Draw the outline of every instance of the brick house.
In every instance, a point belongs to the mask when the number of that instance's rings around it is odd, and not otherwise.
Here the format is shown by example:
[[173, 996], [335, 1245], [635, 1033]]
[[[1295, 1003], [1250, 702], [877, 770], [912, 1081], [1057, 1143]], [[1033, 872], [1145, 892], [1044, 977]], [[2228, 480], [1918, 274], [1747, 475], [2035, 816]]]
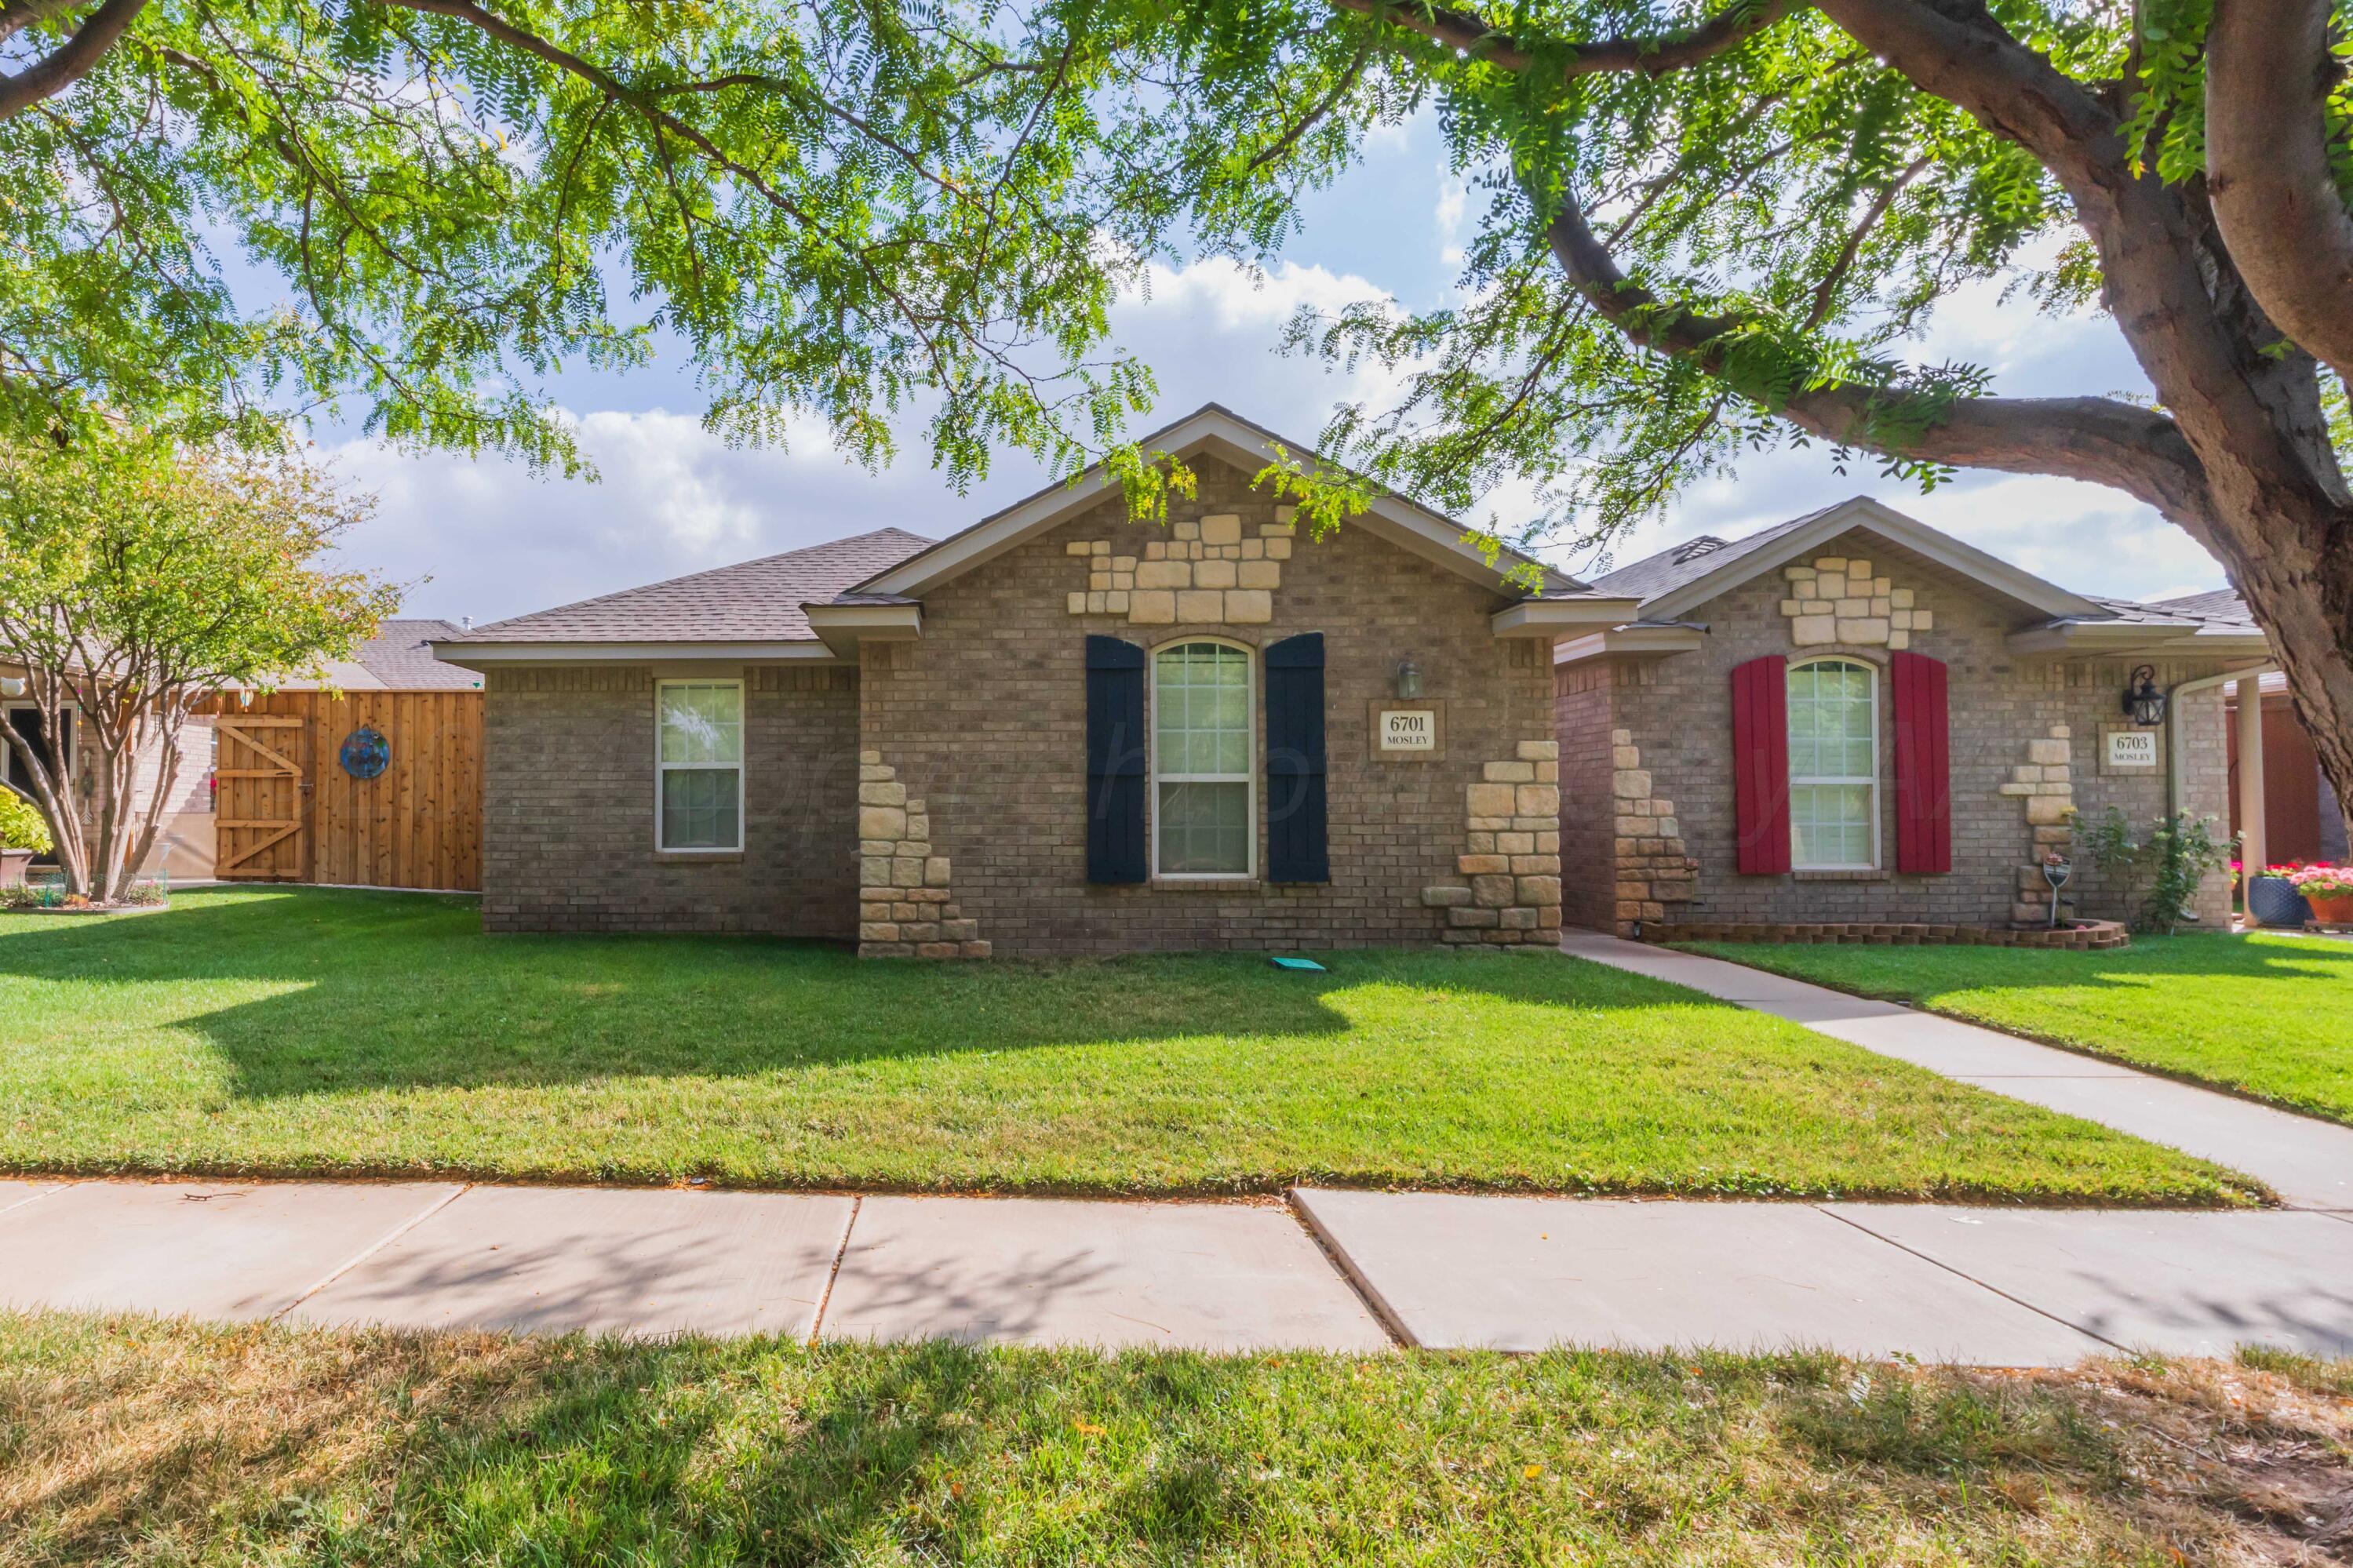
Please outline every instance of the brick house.
[[[1132, 521], [1116, 479], [1090, 470], [935, 542], [895, 527], [473, 629], [433, 644], [438, 658], [483, 673], [485, 695], [484, 920], [491, 929], [753, 931], [854, 941], [867, 955], [941, 957], [1426, 942], [1553, 943], [1563, 910], [1554, 644], [1624, 624], [1636, 607], [1515, 555], [1491, 562], [1452, 521], [1388, 497], [1321, 542], [1303, 538], [1292, 510], [1250, 480], [1278, 456], [1272, 434], [1210, 405], [1143, 443], [1187, 458], [1199, 483], [1161, 525]], [[1506, 581], [1514, 567], [1542, 579], [1540, 595]]]
[[[1276, 457], [1272, 435], [1212, 405], [1145, 441], [1187, 458], [1200, 481], [1163, 526], [1131, 521], [1116, 479], [1091, 470], [937, 542], [893, 527], [436, 638], [435, 655], [484, 678], [483, 914], [490, 929], [749, 931], [852, 941], [868, 955], [938, 957], [1410, 943], [1550, 944], [1565, 922], [1620, 931], [1857, 922], [2002, 927], [2048, 911], [2039, 858], [2073, 847], [2073, 815], [2118, 806], [2138, 825], [2176, 809], [2228, 820], [2223, 687], [2270, 668], [2263, 637], [2232, 604], [2142, 605], [2069, 593], [1866, 499], [1844, 502], [1733, 542], [1701, 538], [1582, 584], [1519, 557], [1488, 561], [1452, 521], [1391, 497], [1320, 542], [1250, 479]], [[2121, 699], [2137, 672], [2169, 698], [2161, 725], [2137, 724]], [[2088, 913], [2119, 913], [2096, 871], [2081, 864], [2068, 893]], [[2200, 917], [2228, 920], [2227, 879], [2202, 890]], [[1541, 577], [1537, 595], [1505, 576], [1515, 567]]]
[[[2141, 605], [2064, 591], [1870, 500], [1854, 499], [1738, 540], [1696, 539], [1595, 579], [1592, 593], [1638, 600], [1639, 613], [1614, 627], [1565, 636], [1553, 655], [1563, 790], [1561, 836], [1567, 922], [1624, 932], [1862, 921], [1989, 926], [2047, 917], [2042, 856], [2073, 847], [2073, 816], [2119, 807], [2137, 827], [2175, 810], [2228, 821], [2223, 687], [2270, 668], [2266, 640], [2236, 604]], [[2169, 697], [2162, 724], [2144, 727], [2125, 713], [2124, 695], [2137, 672]], [[2125, 913], [2086, 862], [2068, 889], [2087, 914]], [[2230, 918], [2228, 877], [2209, 878], [2196, 912], [2220, 927]]]

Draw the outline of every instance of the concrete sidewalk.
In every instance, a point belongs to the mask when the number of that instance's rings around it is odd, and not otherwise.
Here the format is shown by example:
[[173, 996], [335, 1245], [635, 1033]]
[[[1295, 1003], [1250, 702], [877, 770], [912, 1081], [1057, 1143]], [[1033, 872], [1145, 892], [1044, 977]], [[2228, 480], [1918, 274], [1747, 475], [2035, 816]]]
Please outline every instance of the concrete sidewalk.
[[960, 1340], [1128, 1347], [1373, 1352], [1391, 1344], [1525, 1350], [1560, 1343], [1639, 1348], [1825, 1346], [1850, 1353], [1995, 1364], [2060, 1364], [2126, 1347], [2220, 1355], [2248, 1341], [2327, 1355], [2353, 1354], [2353, 1218], [2313, 1213], [2128, 1214], [1862, 1205], [1638, 1202], [1301, 1190], [1290, 1202], [1136, 1203], [406, 1184], [154, 1182], [0, 1182], [0, 1305], [153, 1311], [210, 1319], [638, 1333], [776, 1333], [797, 1338]]
[[1873, 1001], [1730, 963], [1588, 932], [1571, 932], [1561, 942], [1564, 952], [1684, 986], [1729, 1002], [1780, 1016], [1848, 1042], [2008, 1096], [2089, 1120], [2237, 1170], [2266, 1183], [2289, 1207], [2353, 1213], [2353, 1130], [1898, 1005]]

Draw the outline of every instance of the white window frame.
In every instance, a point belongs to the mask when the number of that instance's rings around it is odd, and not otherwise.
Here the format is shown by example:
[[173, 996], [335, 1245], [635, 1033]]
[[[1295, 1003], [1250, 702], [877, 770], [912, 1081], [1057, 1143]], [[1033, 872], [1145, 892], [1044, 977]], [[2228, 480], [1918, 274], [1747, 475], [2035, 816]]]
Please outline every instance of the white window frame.
[[[1194, 635], [1174, 639], [1147, 650], [1147, 830], [1152, 879], [1158, 881], [1244, 881], [1257, 879], [1259, 784], [1259, 649], [1239, 641], [1219, 637]], [[1179, 648], [1206, 643], [1242, 653], [1245, 677], [1245, 768], [1241, 773], [1166, 773], [1160, 768], [1157, 721], [1160, 657]], [[1241, 871], [1173, 872], [1161, 869], [1158, 813], [1159, 787], [1162, 783], [1242, 783], [1246, 797], [1245, 868]]]
[[[655, 680], [653, 807], [657, 853], [680, 856], [743, 854], [747, 826], [744, 808], [748, 751], [749, 710], [744, 680], [717, 677], [676, 677]], [[672, 687], [733, 687], [738, 694], [740, 757], [734, 767], [737, 780], [736, 841], [731, 846], [695, 846], [673, 847], [665, 842], [664, 775], [670, 771], [710, 771], [712, 763], [668, 763], [662, 756], [663, 692]]]
[[1791, 864], [1793, 871], [1869, 871], [1880, 869], [1883, 858], [1882, 802], [1880, 778], [1883, 763], [1881, 710], [1881, 672], [1876, 665], [1853, 656], [1832, 654], [1806, 659], [1789, 666], [1785, 674], [1785, 703], [1791, 701], [1787, 689], [1788, 678], [1803, 669], [1834, 664], [1864, 670], [1869, 679], [1868, 706], [1871, 721], [1871, 770], [1870, 776], [1798, 774], [1793, 756], [1788, 784], [1793, 795], [1799, 785], [1866, 785], [1869, 792], [1870, 858], [1862, 863], [1824, 863], [1801, 861], [1798, 857], [1798, 834], [1794, 808], [1791, 814]]

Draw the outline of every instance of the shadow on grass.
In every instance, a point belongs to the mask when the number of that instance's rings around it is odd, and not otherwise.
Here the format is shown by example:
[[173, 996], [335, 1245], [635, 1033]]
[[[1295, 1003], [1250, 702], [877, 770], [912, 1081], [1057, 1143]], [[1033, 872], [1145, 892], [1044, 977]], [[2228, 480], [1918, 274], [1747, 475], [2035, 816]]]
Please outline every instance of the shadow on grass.
[[[757, 937], [484, 935], [470, 900], [307, 889], [182, 892], [168, 913], [134, 920], [46, 923], [0, 935], [0, 976], [90, 984], [90, 1008], [56, 1002], [60, 1022], [111, 1029], [167, 1021], [201, 1032], [231, 1063], [236, 1093], [252, 1099], [406, 1087], [546, 1086], [618, 1077], [730, 1077], [884, 1058], [933, 1058], [1077, 1044], [1238, 1037], [1309, 1038], [1343, 1034], [1355, 1026], [1327, 1000], [1333, 993], [1386, 978], [1454, 993], [1588, 1011], [1682, 1001], [1727, 1013], [1732, 1009], [1593, 966], [1448, 952], [1365, 950], [1326, 955], [1327, 973], [1275, 971], [1258, 954], [1193, 954], [1039, 963], [938, 964], [862, 962], [839, 946]], [[174, 1012], [210, 987], [261, 989], [261, 996], [186, 1016]]]

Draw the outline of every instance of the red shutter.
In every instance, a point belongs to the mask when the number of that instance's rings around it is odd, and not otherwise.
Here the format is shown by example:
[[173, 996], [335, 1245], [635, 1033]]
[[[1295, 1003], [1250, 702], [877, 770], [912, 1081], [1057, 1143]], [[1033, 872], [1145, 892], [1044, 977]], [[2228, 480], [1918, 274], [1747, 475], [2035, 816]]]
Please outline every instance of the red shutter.
[[1892, 655], [1893, 710], [1894, 722], [1897, 849], [1896, 869], [1903, 872], [1946, 873], [1952, 869], [1949, 779], [1949, 732], [1947, 666], [1940, 661], [1905, 650]]
[[1791, 866], [1791, 836], [1789, 821], [1786, 658], [1769, 656], [1745, 662], [1732, 670], [1736, 803], [1738, 835], [1737, 867], [1741, 874], [1788, 873]]

